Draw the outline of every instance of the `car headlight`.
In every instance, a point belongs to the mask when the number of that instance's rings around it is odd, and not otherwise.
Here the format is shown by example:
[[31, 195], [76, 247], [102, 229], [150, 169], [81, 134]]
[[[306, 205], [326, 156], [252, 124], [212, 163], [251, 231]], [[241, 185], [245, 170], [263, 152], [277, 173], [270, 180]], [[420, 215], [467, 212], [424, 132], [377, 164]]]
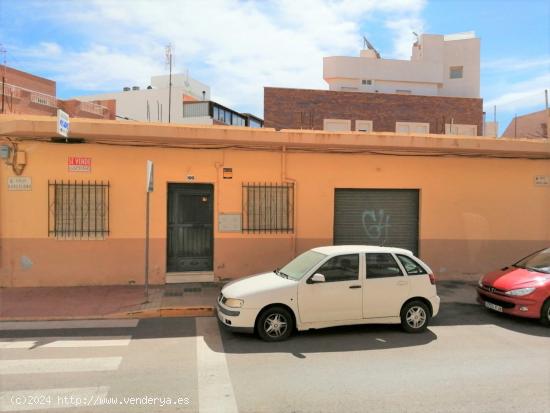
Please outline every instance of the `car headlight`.
[[482, 288], [483, 286], [483, 282], [482, 284], [483, 278], [483, 277], [479, 279], [478, 282], [478, 286]]
[[533, 287], [530, 287], [526, 288], [516, 289], [505, 292], [505, 295], [512, 296], [522, 296], [527, 295], [533, 292], [536, 289]]
[[227, 298], [224, 303], [227, 307], [236, 308], [241, 308], [243, 305], [244, 301], [239, 299], [229, 298]]

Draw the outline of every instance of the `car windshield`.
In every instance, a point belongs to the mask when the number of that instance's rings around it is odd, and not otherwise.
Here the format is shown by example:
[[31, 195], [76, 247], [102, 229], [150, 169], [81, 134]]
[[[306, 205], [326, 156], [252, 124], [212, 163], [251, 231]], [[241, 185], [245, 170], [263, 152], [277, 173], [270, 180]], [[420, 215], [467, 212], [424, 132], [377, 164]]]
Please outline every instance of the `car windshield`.
[[540, 251], [529, 256], [521, 260], [514, 264], [515, 267], [522, 268], [543, 273], [550, 274], [550, 248]]
[[310, 250], [300, 255], [283, 267], [279, 272], [286, 276], [290, 279], [297, 281], [301, 279], [311, 268], [319, 264], [322, 260], [328, 257], [324, 254]]

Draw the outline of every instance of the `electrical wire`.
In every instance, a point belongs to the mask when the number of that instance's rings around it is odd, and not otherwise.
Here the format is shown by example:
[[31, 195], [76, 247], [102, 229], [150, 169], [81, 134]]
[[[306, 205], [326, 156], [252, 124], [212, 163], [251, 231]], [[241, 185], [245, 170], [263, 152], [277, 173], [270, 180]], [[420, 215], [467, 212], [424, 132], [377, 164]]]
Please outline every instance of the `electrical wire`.
[[[421, 151], [410, 149], [401, 149], [385, 150], [381, 148], [375, 149], [328, 147], [324, 148], [302, 147], [289, 147], [288, 144], [274, 145], [247, 145], [231, 144], [227, 145], [213, 144], [177, 144], [140, 141], [95, 140], [87, 144], [96, 144], [100, 145], [170, 149], [199, 150], [229, 150], [280, 152], [283, 146], [286, 146], [286, 151], [293, 153], [343, 154], [356, 155], [371, 155], [394, 156], [419, 157], [440, 157], [444, 158], [461, 157], [495, 159], [512, 159], [545, 160], [550, 159], [550, 149], [548, 154], [534, 155], [525, 155], [480, 153], [465, 151], [446, 153], [431, 151]], [[28, 140], [48, 143], [52, 143], [50, 138], [36, 138], [20, 138], [23, 142]]]

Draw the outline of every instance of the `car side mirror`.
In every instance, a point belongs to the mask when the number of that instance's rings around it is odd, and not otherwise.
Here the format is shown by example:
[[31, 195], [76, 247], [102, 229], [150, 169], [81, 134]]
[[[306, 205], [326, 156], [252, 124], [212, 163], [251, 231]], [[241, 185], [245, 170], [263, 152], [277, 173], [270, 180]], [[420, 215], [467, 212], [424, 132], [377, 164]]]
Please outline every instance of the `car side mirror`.
[[310, 283], [323, 283], [326, 281], [324, 275], [319, 273], [315, 273], [310, 279]]

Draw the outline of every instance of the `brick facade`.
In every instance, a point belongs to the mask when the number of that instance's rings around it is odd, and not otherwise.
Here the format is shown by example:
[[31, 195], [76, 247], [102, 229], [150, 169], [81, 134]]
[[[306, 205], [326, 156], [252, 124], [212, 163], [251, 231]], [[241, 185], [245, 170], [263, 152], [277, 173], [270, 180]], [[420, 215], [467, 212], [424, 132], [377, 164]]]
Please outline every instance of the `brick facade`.
[[0, 74], [5, 80], [4, 86], [0, 77], [0, 113], [7, 114], [25, 114], [55, 116], [58, 108], [68, 113], [70, 117], [79, 117], [99, 119], [116, 119], [116, 100], [110, 100], [98, 101], [90, 103], [74, 100], [61, 100], [56, 97], [56, 82], [48, 79], [37, 76], [8, 67], [0, 66]]
[[264, 126], [279, 129], [312, 129], [323, 130], [323, 119], [344, 119], [351, 120], [351, 129], [355, 130], [355, 120], [372, 120], [374, 132], [395, 132], [396, 122], [424, 122], [430, 124], [430, 133], [445, 133], [445, 123], [477, 125], [478, 136], [482, 134], [483, 115], [482, 98], [467, 98], [352, 92], [264, 87]]

